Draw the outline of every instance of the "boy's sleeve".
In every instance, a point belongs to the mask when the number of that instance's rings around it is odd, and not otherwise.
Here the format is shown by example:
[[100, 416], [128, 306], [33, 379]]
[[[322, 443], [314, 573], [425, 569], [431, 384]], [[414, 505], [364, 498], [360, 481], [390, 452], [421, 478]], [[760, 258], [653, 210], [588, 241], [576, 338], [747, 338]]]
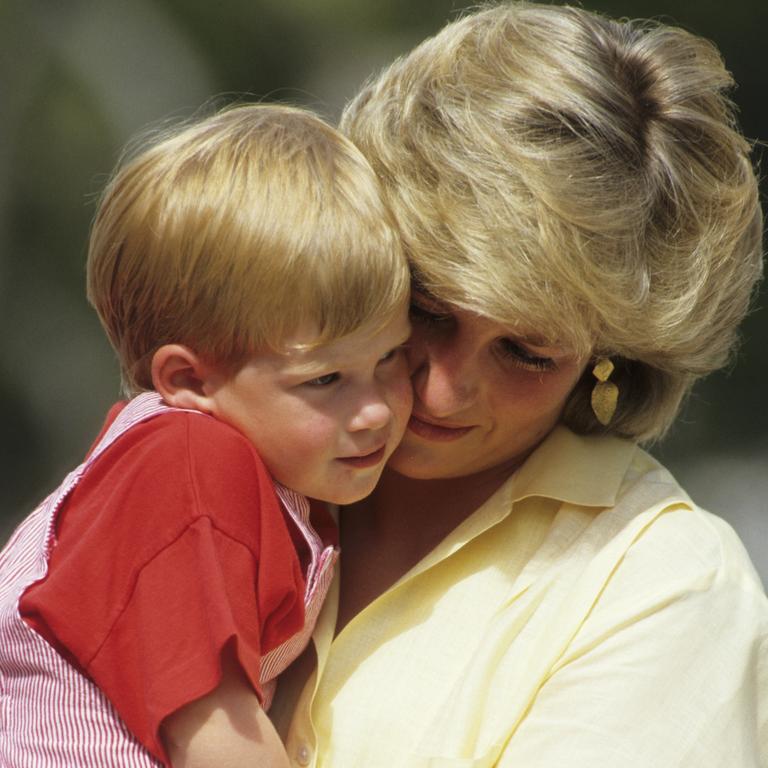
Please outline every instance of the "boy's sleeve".
[[199, 518], [175, 541], [141, 569], [131, 598], [95, 655], [85, 665], [86, 671], [109, 697], [134, 735], [158, 757], [166, 758], [159, 737], [159, 728], [164, 718], [188, 703], [213, 690], [220, 680], [220, 655], [227, 642], [234, 639], [238, 660], [256, 692], [260, 695], [258, 680], [261, 652], [262, 619], [257, 591], [250, 587], [255, 584], [258, 563], [251, 551], [214, 527], [208, 518]]
[[162, 416], [135, 446], [131, 443], [142, 435], [131, 434], [120, 455], [104, 455], [82, 489], [80, 504], [66, 521], [46, 580], [28, 590], [23, 606], [26, 619], [102, 689], [134, 735], [159, 759], [167, 760], [157, 732], [164, 717], [214, 689], [220, 680], [220, 652], [231, 640], [242, 668], [258, 694], [260, 656], [299, 630], [303, 623], [303, 577], [283, 513], [266, 470], [250, 444], [239, 433], [205, 416], [177, 414], [174, 420]]

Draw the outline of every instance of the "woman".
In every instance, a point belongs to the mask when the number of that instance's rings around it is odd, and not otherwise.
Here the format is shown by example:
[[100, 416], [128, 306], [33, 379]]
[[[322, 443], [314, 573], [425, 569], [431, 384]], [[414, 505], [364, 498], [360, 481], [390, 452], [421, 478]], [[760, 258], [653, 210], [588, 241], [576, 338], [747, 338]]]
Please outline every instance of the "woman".
[[341, 512], [342, 573], [316, 633], [317, 667], [304, 688], [300, 669], [282, 692], [281, 713], [294, 712], [284, 734], [295, 764], [340, 768], [383, 766], [756, 767], [768, 761], [768, 602], [744, 549], [725, 522], [699, 509], [661, 466], [637, 445], [663, 436], [695, 380], [726, 363], [761, 268], [761, 221], [755, 176], [725, 93], [732, 83], [714, 46], [683, 31], [652, 23], [613, 22], [583, 10], [524, 3], [499, 6], [462, 18], [391, 66], [349, 105], [341, 124], [369, 158], [384, 182], [413, 261], [415, 283], [409, 352], [416, 405], [406, 436], [373, 497]]

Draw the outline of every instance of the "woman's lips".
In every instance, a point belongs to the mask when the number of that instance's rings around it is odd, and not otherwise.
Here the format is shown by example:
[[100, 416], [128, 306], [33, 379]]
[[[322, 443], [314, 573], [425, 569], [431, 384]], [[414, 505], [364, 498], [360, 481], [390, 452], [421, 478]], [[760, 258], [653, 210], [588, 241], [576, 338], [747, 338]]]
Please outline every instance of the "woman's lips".
[[356, 468], [366, 468], [374, 466], [380, 463], [383, 459], [385, 454], [386, 444], [375, 451], [365, 455], [359, 456], [340, 457], [338, 460], [347, 465]]
[[460, 427], [456, 426], [444, 426], [425, 421], [413, 414], [408, 423], [408, 429], [416, 435], [427, 440], [439, 442], [446, 442], [458, 439], [465, 435], [474, 428], [471, 426]]

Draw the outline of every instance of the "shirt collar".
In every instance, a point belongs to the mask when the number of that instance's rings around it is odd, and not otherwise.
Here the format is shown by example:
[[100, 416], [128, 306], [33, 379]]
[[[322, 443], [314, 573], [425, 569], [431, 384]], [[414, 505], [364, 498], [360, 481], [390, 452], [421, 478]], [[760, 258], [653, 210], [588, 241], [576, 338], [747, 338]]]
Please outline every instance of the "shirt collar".
[[531, 496], [540, 496], [587, 507], [609, 507], [616, 503], [617, 495], [637, 448], [633, 442], [613, 437], [599, 436], [579, 436], [562, 426], [557, 426], [509, 480], [512, 502]]
[[525, 498], [540, 497], [582, 506], [601, 508], [613, 506], [637, 447], [633, 442], [616, 438], [600, 436], [579, 436], [559, 425], [544, 440], [513, 475], [478, 509], [458, 526], [433, 550], [396, 583], [400, 585], [448, 557], [471, 541], [509, 516], [515, 503]]

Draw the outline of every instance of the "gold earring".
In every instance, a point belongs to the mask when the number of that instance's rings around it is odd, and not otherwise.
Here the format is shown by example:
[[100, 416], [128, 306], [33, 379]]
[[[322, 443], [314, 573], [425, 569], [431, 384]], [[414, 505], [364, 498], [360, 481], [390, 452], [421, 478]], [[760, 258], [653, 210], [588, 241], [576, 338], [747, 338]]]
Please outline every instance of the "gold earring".
[[616, 410], [619, 392], [618, 386], [608, 380], [614, 370], [614, 366], [610, 359], [601, 357], [596, 360], [592, 373], [598, 381], [594, 386], [591, 396], [591, 406], [598, 421], [605, 426], [609, 424]]

